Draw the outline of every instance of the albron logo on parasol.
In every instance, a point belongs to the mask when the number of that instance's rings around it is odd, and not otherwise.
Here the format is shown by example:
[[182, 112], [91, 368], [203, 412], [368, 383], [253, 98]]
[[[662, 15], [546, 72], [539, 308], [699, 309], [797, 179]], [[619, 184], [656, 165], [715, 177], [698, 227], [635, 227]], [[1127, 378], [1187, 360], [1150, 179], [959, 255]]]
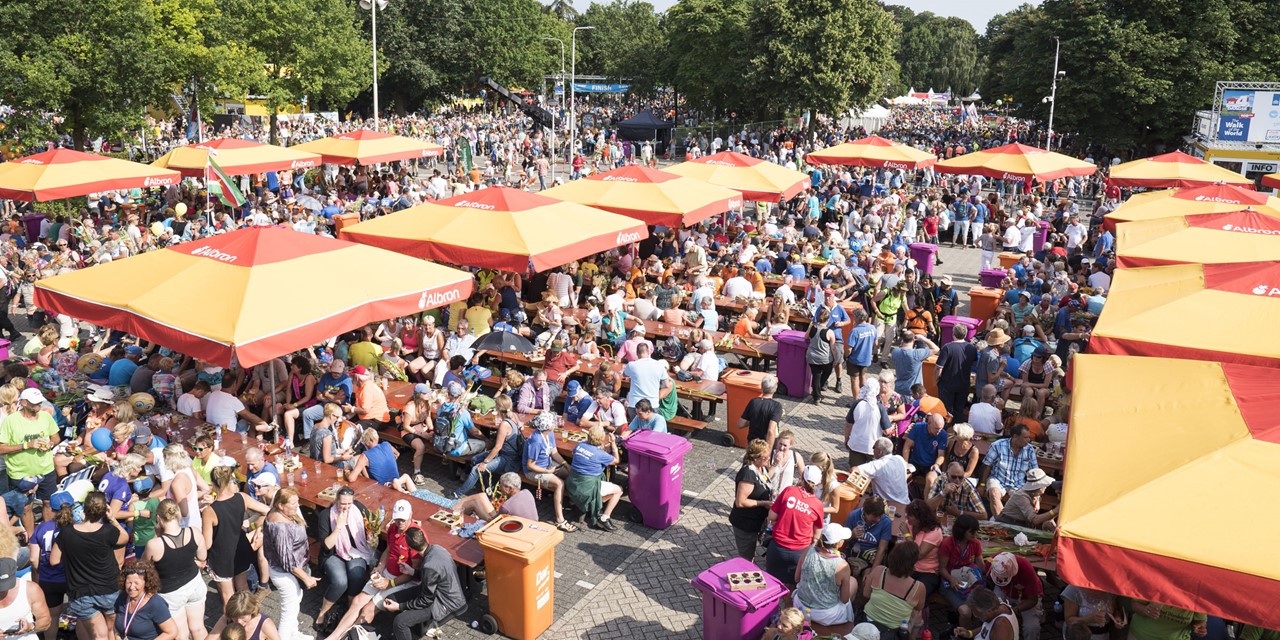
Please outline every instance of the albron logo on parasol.
[[316, 166], [316, 161], [312, 160], [293, 160], [290, 164], [290, 169], [306, 168], [310, 168]]
[[899, 163], [890, 161], [886, 161], [884, 164], [885, 168], [902, 169], [908, 169], [909, 167], [904, 163]]
[[424, 291], [421, 296], [418, 303], [419, 309], [434, 308], [440, 307], [458, 300], [461, 296], [457, 289], [451, 289], [444, 291]]
[[606, 176], [602, 177], [602, 181], [611, 181], [634, 182], [638, 182], [638, 180], [634, 178], [625, 176]]
[[743, 199], [736, 198], [729, 200], [727, 204], [729, 208], [734, 209], [739, 208], [743, 206]]
[[463, 200], [464, 201], [459, 201], [453, 204], [454, 207], [463, 207], [480, 209], [485, 210], [495, 210], [494, 206], [490, 204]]
[[208, 257], [222, 262], [233, 263], [238, 259], [238, 256], [222, 252], [207, 245], [205, 245], [192, 250], [190, 254], [196, 256]]
[[170, 178], [145, 177], [143, 186], [147, 187], [167, 186], [173, 183], [173, 179]]
[[618, 245], [629, 244], [637, 242], [641, 239], [641, 235], [637, 233], [618, 232], [616, 241]]
[[1006, 172], [1002, 174], [1001, 179], [1010, 180], [1021, 180], [1024, 178], [1020, 175]]
[[1265, 229], [1253, 227], [1248, 227], [1231, 224], [1226, 224], [1221, 228], [1225, 231], [1265, 235], [1280, 235], [1280, 230], [1272, 229]]
[[1193, 200], [1200, 202], [1220, 203], [1227, 204], [1240, 204], [1243, 202], [1236, 199], [1214, 196], [1198, 195]]
[[41, 165], [45, 164], [44, 160], [29, 158], [18, 161], [22, 164], [28, 164]]
[[735, 164], [731, 162], [722, 161], [716, 160], [707, 160], [704, 164], [709, 164], [727, 166], [735, 166]]
[[1257, 295], [1270, 296], [1268, 297], [1280, 296], [1280, 288], [1265, 284], [1260, 284], [1252, 289], [1252, 293]]

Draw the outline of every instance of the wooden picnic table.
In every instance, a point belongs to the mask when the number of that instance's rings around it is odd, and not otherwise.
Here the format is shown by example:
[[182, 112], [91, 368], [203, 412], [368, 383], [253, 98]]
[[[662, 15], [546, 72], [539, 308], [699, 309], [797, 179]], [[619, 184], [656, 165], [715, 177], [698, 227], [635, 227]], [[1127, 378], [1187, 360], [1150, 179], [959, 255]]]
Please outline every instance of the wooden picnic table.
[[[415, 520], [419, 520], [430, 541], [448, 550], [455, 562], [469, 569], [483, 564], [483, 551], [476, 539], [468, 539], [450, 534], [448, 527], [429, 519], [432, 515], [444, 508], [427, 501], [382, 485], [367, 477], [362, 477], [348, 483], [341, 470], [334, 466], [317, 461], [304, 455], [297, 455], [300, 468], [290, 472], [277, 467], [282, 485], [298, 490], [300, 502], [315, 509], [328, 508], [334, 500], [319, 494], [334, 485], [348, 485], [355, 491], [357, 499], [369, 506], [376, 505], [389, 506], [401, 499], [408, 500], [413, 507]], [[220, 449], [223, 454], [237, 460], [242, 466], [247, 449], [258, 447], [257, 437], [243, 438], [240, 433], [223, 429]], [[175, 439], [188, 443], [205, 431], [205, 422], [191, 419], [174, 429]], [[274, 463], [280, 449], [274, 445], [263, 447], [267, 460]], [[464, 517], [463, 524], [477, 521], [474, 517]], [[307, 479], [302, 481], [302, 470], [307, 472]]]
[[[721, 295], [715, 296], [715, 304], [718, 309], [736, 314], [740, 314], [744, 312], [747, 305], [734, 299]], [[791, 308], [788, 317], [789, 322], [800, 326], [800, 328], [807, 328], [811, 321], [810, 315], [796, 308]], [[766, 298], [761, 305], [761, 310], [768, 307], [769, 299]], [[759, 317], [758, 322], [763, 324], [767, 324], [767, 319]]]
[[[688, 345], [693, 327], [671, 324], [658, 321], [644, 320], [629, 316], [625, 322], [628, 329], [632, 329], [639, 323], [643, 323], [646, 329], [646, 337], [652, 338], [659, 337], [663, 338], [676, 337]], [[775, 360], [777, 356], [777, 343], [772, 340], [764, 340], [752, 338], [741, 338], [742, 343], [749, 346], [738, 345], [730, 349], [716, 349], [722, 352], [765, 360]], [[586, 322], [586, 310], [574, 309], [571, 313], [580, 322]], [[708, 332], [713, 341], [717, 342], [725, 336], [726, 332]]]
[[[676, 391], [679, 397], [687, 399], [702, 400], [713, 402], [724, 402], [726, 395], [725, 385], [718, 381], [681, 381], [672, 379], [676, 386]], [[484, 352], [500, 361], [509, 364], [537, 369], [544, 368], [545, 358], [510, 352]], [[579, 363], [579, 374], [593, 376], [597, 374], [601, 365], [605, 362], [605, 358], [580, 358]], [[623, 375], [623, 388], [629, 387], [629, 380]]]
[[[886, 500], [886, 512], [892, 506], [894, 513], [892, 532], [895, 538], [902, 541], [910, 530], [906, 516], [906, 504]], [[1037, 570], [1056, 574], [1056, 557], [1044, 558], [1033, 555], [1022, 556]], [[940, 520], [947, 530], [954, 524], [955, 517], [948, 515]], [[1004, 528], [1009, 528], [1002, 523], [989, 520], [984, 520], [979, 523], [984, 526], [992, 526]], [[991, 554], [985, 551], [983, 555], [990, 559]]]

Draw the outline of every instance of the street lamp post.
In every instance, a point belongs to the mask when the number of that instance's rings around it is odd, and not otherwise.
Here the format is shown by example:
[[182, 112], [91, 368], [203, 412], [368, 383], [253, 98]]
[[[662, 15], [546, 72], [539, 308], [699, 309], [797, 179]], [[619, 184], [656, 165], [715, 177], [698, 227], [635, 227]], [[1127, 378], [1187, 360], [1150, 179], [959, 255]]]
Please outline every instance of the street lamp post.
[[[552, 126], [551, 149], [551, 176], [553, 184], [555, 180], [555, 165], [557, 160], [556, 145], [556, 140], [558, 137], [558, 129], [556, 125], [556, 114], [553, 110], [552, 115], [553, 121]], [[560, 73], [558, 78], [561, 89], [560, 101], [563, 105], [564, 94], [563, 96], [563, 87], [565, 60], [565, 43], [561, 39], [554, 37], [543, 37], [542, 40], [547, 41], [554, 41], [559, 43], [561, 60]]]
[[576, 71], [576, 35], [578, 31], [594, 29], [594, 26], [580, 26], [573, 28], [571, 36], [571, 59], [569, 108], [570, 130], [569, 144], [570, 148], [569, 160], [572, 165], [576, 149], [576, 122], [575, 97]]
[[371, 12], [372, 50], [373, 73], [372, 95], [373, 99], [373, 111], [375, 130], [380, 127], [379, 105], [378, 59], [377, 54], [377, 14], [379, 10], [385, 10], [389, 0], [360, 0], [359, 4], [360, 8]]
[[1060, 37], [1055, 36], [1055, 54], [1054, 71], [1051, 86], [1051, 95], [1043, 100], [1049, 103], [1050, 110], [1048, 124], [1048, 133], [1046, 143], [1046, 150], [1051, 149], [1052, 141], [1054, 132], [1053, 125], [1056, 102], [1056, 85], [1057, 81], [1060, 76], [1065, 76], [1065, 72], [1059, 72]]

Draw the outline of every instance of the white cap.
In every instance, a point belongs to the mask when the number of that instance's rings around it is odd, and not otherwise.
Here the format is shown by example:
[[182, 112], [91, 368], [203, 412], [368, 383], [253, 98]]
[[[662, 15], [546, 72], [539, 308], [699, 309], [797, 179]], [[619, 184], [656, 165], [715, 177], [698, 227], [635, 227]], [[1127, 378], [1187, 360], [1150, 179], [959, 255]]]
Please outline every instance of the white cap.
[[880, 636], [880, 632], [874, 623], [867, 622], [857, 624], [850, 633], [846, 636], [846, 640], [879, 640]]
[[822, 469], [814, 465], [808, 465], [804, 468], [802, 476], [805, 482], [815, 485], [819, 484], [822, 479]]
[[251, 483], [259, 487], [278, 486], [279, 483], [274, 473], [262, 473], [252, 478]]
[[827, 544], [834, 545], [849, 539], [852, 537], [852, 531], [848, 528], [834, 522], [828, 524], [823, 527], [822, 532], [823, 537]]
[[21, 392], [20, 399], [35, 404], [41, 404], [46, 402], [46, 398], [38, 389], [32, 388], [27, 388]]
[[407, 500], [401, 499], [402, 500], [397, 500], [392, 509], [392, 520], [410, 520], [412, 516], [412, 508], [410, 504]]

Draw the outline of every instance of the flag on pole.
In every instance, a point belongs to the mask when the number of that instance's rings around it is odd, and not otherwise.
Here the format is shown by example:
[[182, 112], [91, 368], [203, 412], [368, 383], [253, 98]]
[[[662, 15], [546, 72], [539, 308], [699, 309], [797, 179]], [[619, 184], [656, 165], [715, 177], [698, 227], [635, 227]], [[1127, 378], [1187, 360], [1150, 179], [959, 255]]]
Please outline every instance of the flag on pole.
[[217, 196], [220, 201], [228, 207], [237, 208], [244, 204], [245, 198], [234, 182], [217, 164], [211, 152], [208, 161], [209, 166], [208, 177], [208, 188], [210, 193]]

